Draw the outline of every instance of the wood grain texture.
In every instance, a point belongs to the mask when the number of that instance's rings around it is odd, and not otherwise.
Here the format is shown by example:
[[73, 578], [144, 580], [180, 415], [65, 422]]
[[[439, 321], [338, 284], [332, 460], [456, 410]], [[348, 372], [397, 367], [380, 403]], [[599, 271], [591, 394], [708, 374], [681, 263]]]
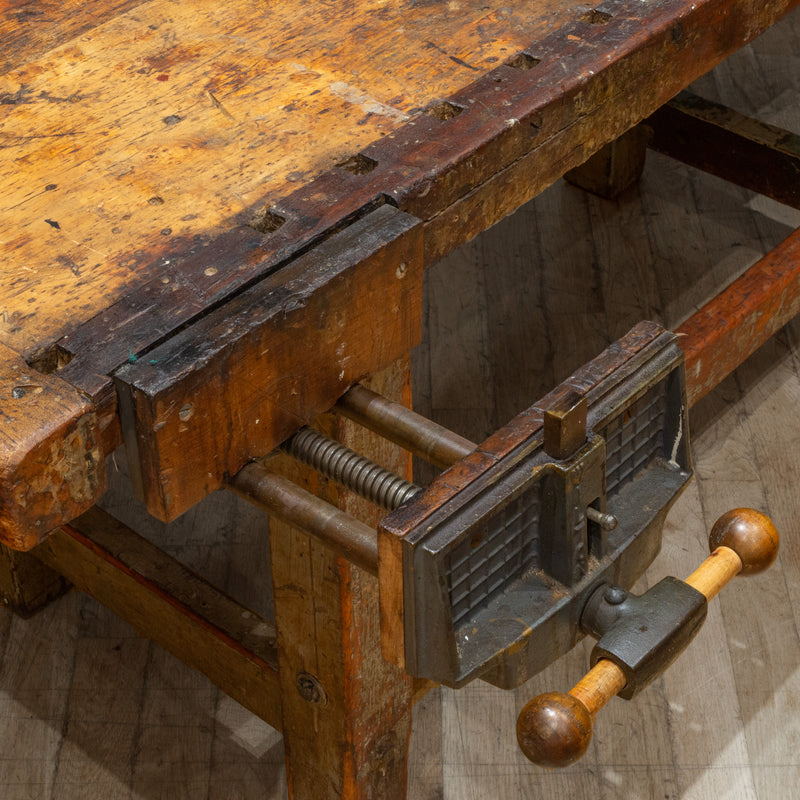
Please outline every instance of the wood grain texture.
[[142, 635], [152, 639], [225, 690], [228, 694], [274, 727], [281, 727], [280, 698], [277, 677], [277, 658], [274, 625], [225, 595], [105, 512], [94, 508], [52, 536], [34, 552], [45, 565], [67, 577], [77, 588], [90, 594], [131, 624]]
[[44, 538], [52, 529], [85, 511], [98, 499], [105, 489], [105, 474], [99, 440], [99, 428], [91, 401], [57, 376], [43, 374], [29, 367], [22, 357], [0, 344], [0, 396], [2, 400], [2, 425], [0, 429], [0, 541], [13, 549], [28, 550]]
[[126, 446], [134, 480], [153, 515], [172, 520], [243, 467], [248, 460], [265, 455], [296, 430], [329, 408], [352, 383], [409, 352], [419, 342], [422, 292], [422, 230], [415, 219], [387, 205], [378, 208], [274, 276], [261, 283], [200, 323], [116, 373]]
[[[412, 681], [397, 668], [382, 659], [379, 644], [378, 580], [359, 570], [301, 532], [273, 519], [269, 528], [283, 704], [283, 724], [290, 796], [299, 800], [315, 798], [398, 799], [406, 797], [408, 735], [410, 731]], [[395, 446], [337, 417], [332, 421], [342, 441], [401, 474], [409, 473], [410, 458]], [[374, 525], [380, 510], [337, 490], [284, 456], [287, 470], [320, 491], [340, 500], [343, 509]], [[392, 399], [410, 401], [406, 361], [375, 377], [368, 385]], [[312, 702], [298, 692], [298, 680], [312, 675], [322, 688], [325, 700]]]
[[[97, 401], [113, 403], [106, 375], [128, 357], [138, 355], [199, 315], [387, 195], [403, 209], [426, 219], [439, 215], [426, 236], [429, 263], [502, 217], [648, 114], [671, 95], [791, 8], [792, 0], [764, 3], [666, 0], [644, 10], [640, 3], [617, 0], [598, 12], [552, 0], [545, 6], [520, 3], [498, 9], [465, 2], [444, 10], [414, 3], [392, 8], [367, 0], [349, 15], [334, 15], [326, 6], [277, 4], [263, 25], [241, 3], [227, 4], [223, 10], [152, 0], [12, 73], [2, 90], [12, 110], [2, 132], [26, 174], [13, 170], [1, 178], [15, 210], [13, 229], [5, 243], [13, 281], [0, 289], [8, 299], [3, 339], [28, 357], [51, 353], [53, 345], [78, 357], [66, 374]], [[239, 258], [219, 260], [218, 237], [244, 247]], [[263, 238], [244, 228], [254, 211], [269, 207], [256, 224]], [[35, 120], [37, 136], [27, 134]]]
[[[76, 36], [0, 78], [5, 114], [0, 127], [0, 140], [11, 155], [0, 174], [6, 203], [13, 211], [2, 249], [11, 264], [0, 289], [9, 320], [3, 327], [3, 340], [29, 355], [39, 351], [149, 278], [189, 276], [173, 270], [172, 260], [250, 217], [266, 195], [277, 199], [326, 169], [346, 160], [434, 100], [449, 95], [480, 73], [519, 51], [533, 36], [574, 13], [566, 0], [553, 0], [545, 15], [519, 1], [493, 10], [474, 0], [450, 9], [407, 2], [392, 5], [364, 0], [345, 13], [321, 3], [273, 2], [268, 15], [253, 14], [250, 3], [236, 2], [221, 6], [153, 0], [107, 18], [102, 11], [88, 32], [83, 18], [59, 12], [57, 22]], [[193, 279], [201, 290], [213, 282], [201, 273]], [[20, 15], [8, 19], [18, 36]]]
[[[744, 502], [770, 511], [785, 537], [777, 572], [755, 577], [713, 604], [702, 634], [673, 668], [635, 703], [610, 702], [583, 763], [560, 774], [529, 767], [516, 752], [513, 731], [518, 710], [534, 693], [575, 684], [586, 670], [589, 652], [580, 647], [516, 694], [477, 683], [459, 692], [433, 690], [414, 708], [408, 796], [414, 800], [527, 800], [532, 797], [565, 797], [580, 800], [718, 800], [770, 800], [794, 797], [800, 776], [798, 748], [800, 566], [796, 411], [800, 402], [800, 328], [793, 322], [695, 409], [693, 430], [696, 477], [670, 512], [662, 554], [643, 583], [690, 572], [707, 553], [707, 530], [721, 511]], [[415, 352], [416, 407], [475, 441], [483, 438], [644, 317], [677, 325], [800, 224], [800, 218], [781, 206], [652, 154], [640, 186], [607, 203], [560, 184], [427, 272], [424, 344]], [[74, 593], [26, 623], [0, 614], [0, 788], [14, 798], [207, 797], [219, 800], [286, 800], [287, 794], [281, 737], [161, 650], [146, 643], [92, 600]], [[114, 512], [214, 575], [236, 596], [259, 597], [270, 565], [257, 520], [249, 539], [240, 524], [242, 511], [217, 492], [169, 527], [158, 524], [129, 496], [114, 498]], [[702, 81], [696, 92], [800, 133], [799, 19], [796, 13]]]
[[3, 47], [0, 57], [0, 72], [5, 73], [37, 58], [47, 52], [89, 31], [103, 22], [137, 5], [142, 4], [143, 0], [89, 0], [89, 2], [41, 0], [30, 2], [23, 0], [5, 0], [0, 6], [0, 37]]
[[49, 568], [29, 553], [16, 551], [0, 544], [0, 603], [6, 608], [23, 617], [28, 617], [70, 589], [70, 584], [62, 575]]
[[715, 386], [748, 356], [754, 352], [771, 336], [800, 313], [800, 228], [739, 277], [728, 287], [680, 326], [677, 331], [686, 356], [687, 380], [687, 392], [690, 404], [696, 402]]
[[[501, 422], [624, 330], [627, 322], [647, 316], [675, 326], [800, 224], [797, 213], [651, 154], [642, 184], [609, 204], [560, 186], [546, 192], [519, 213], [429, 270], [425, 342], [431, 342], [414, 377], [433, 383], [417, 409], [476, 439], [492, 427], [474, 428], [500, 408]], [[513, 723], [520, 706], [538, 692], [572, 686], [586, 670], [589, 652], [578, 649], [517, 693], [516, 703], [505, 694], [477, 684], [459, 692], [443, 690], [416, 713], [414, 737], [442, 726], [441, 748], [417, 763], [418, 797], [442, 796], [450, 800], [501, 795], [514, 800], [536, 796], [641, 800], [657, 797], [704, 799], [725, 796], [760, 800], [793, 793], [800, 772], [780, 739], [794, 740], [794, 714], [770, 701], [767, 690], [754, 690], [758, 666], [774, 662], [782, 698], [795, 703], [799, 684], [794, 634], [788, 634], [784, 656], [781, 633], [759, 634], [756, 616], [740, 627], [755, 596], [773, 597], [784, 578], [776, 573], [746, 582], [713, 605], [702, 633], [677, 664], [636, 703], [611, 702], [599, 719], [594, 742], [583, 762], [559, 774], [527, 766], [514, 752]], [[797, 385], [796, 337], [747, 362], [753, 367], [742, 390], [752, 397], [745, 412], [733, 391], [718, 389], [719, 405], [697, 409], [694, 420], [695, 466], [703, 472], [670, 512], [663, 551], [641, 588], [667, 574], [688, 575], [707, 554], [707, 532], [721, 510], [744, 502], [763, 503], [751, 490], [763, 482], [780, 502], [787, 529], [796, 531], [797, 496], [792, 476], [797, 472], [794, 419]], [[695, 91], [797, 132], [797, 14], [787, 24], [708, 76]], [[464, 337], [473, 343], [466, 369], [494, 388], [473, 394], [450, 365], [451, 343]], [[460, 297], [456, 276], [464, 271], [465, 281], [488, 300], [463, 316], [446, 312], [448, 296]], [[756, 466], [744, 426], [759, 432], [761, 460]], [[774, 627], [787, 632], [790, 604], [784, 598]], [[791, 593], [798, 584], [795, 556], [786, 578]], [[748, 677], [734, 678], [739, 660], [748, 665]], [[745, 697], [751, 712], [742, 720], [738, 698]], [[719, 455], [716, 450], [731, 440], [742, 444]], [[481, 315], [486, 322], [479, 337], [472, 325]], [[722, 613], [735, 594], [735, 611]], [[763, 71], [757, 81], [752, 67], [757, 62]]]
[[645, 165], [647, 147], [653, 133], [643, 124], [631, 129], [599, 150], [581, 166], [567, 172], [564, 177], [569, 183], [608, 199], [612, 199], [639, 180]]

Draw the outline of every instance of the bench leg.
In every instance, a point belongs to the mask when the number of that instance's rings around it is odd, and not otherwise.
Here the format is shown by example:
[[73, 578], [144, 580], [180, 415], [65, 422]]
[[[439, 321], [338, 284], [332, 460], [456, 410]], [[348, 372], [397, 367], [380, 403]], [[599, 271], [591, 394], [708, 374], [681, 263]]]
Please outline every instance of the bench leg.
[[0, 544], [0, 604], [22, 617], [29, 617], [70, 589], [70, 585], [68, 581], [29, 553], [14, 551]]
[[644, 125], [638, 125], [603, 147], [582, 165], [566, 173], [565, 180], [580, 188], [607, 199], [612, 199], [639, 180], [644, 168], [647, 148], [653, 136], [652, 130]]
[[[289, 794], [293, 800], [401, 800], [406, 797], [408, 743], [411, 723], [411, 681], [401, 670], [381, 659], [378, 581], [298, 531], [271, 518], [270, 535], [274, 597]], [[331, 417], [328, 429], [336, 438], [401, 474], [409, 475], [411, 462], [407, 454], [344, 420]], [[311, 490], [330, 499], [337, 494], [340, 507], [374, 525], [381, 514], [358, 499], [287, 462], [284, 469]], [[371, 388], [397, 400], [409, 395], [408, 363], [404, 360], [372, 379]]]

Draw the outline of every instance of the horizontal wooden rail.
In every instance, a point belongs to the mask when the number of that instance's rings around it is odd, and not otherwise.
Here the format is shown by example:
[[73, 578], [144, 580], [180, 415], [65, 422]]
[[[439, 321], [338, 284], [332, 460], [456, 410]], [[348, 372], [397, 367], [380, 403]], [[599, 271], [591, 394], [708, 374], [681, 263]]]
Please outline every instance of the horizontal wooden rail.
[[687, 393], [690, 406], [701, 399], [800, 311], [800, 228], [767, 254], [680, 326], [676, 332], [686, 357]]
[[655, 132], [649, 147], [670, 157], [793, 207], [800, 208], [800, 136], [744, 115], [685, 91], [652, 115], [645, 123]]
[[192, 668], [201, 672], [230, 696], [272, 726], [281, 730], [281, 708], [274, 625], [221, 592], [199, 576], [102, 510], [94, 508], [54, 534], [32, 551], [39, 559], [128, 622], [142, 635], [155, 641]]

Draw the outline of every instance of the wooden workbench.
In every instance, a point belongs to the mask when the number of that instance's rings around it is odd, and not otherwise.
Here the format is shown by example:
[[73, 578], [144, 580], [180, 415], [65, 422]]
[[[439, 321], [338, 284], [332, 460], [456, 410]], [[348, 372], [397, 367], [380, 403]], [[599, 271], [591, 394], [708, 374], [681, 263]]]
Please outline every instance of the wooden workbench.
[[[12, 548], [28, 549], [91, 507], [104, 492], [104, 460], [124, 440], [134, 483], [153, 515], [172, 520], [325, 409], [353, 382], [372, 373], [396, 397], [408, 392], [402, 359], [419, 338], [423, 268], [504, 216], [658, 108], [675, 93], [780, 17], [793, 3], [607, 3], [595, 8], [556, 2], [488, 7], [475, 3], [358, 3], [348, 8], [280, 2], [254, 17], [252, 4], [86, 3], [9, 9], [2, 22], [6, 74], [0, 83], [0, 139], [11, 157], [2, 162], [2, 342], [5, 427], [1, 444], [2, 539]], [[329, 628], [342, 632], [330, 676], [341, 682], [343, 715], [331, 718], [331, 732], [344, 723], [351, 751], [342, 761], [331, 743], [319, 775], [337, 775], [338, 793], [369, 791], [373, 781], [401, 793], [411, 685], [392, 668], [363, 659], [348, 667], [352, 644], [375, 624], [371, 581], [289, 531], [273, 535], [274, 565], [286, 588], [307, 583], [307, 599], [333, 610]], [[301, 705], [290, 691], [303, 659], [318, 659], [317, 647], [293, 649], [279, 619], [277, 645], [285, 707], [262, 710], [317, 764]], [[295, 572], [308, 547], [335, 588]], [[376, 704], [363, 677], [397, 686]], [[313, 777], [295, 796], [319, 796], [321, 777]], [[308, 618], [303, 609], [287, 608], [294, 626]], [[53, 566], [65, 557], [49, 537]]]

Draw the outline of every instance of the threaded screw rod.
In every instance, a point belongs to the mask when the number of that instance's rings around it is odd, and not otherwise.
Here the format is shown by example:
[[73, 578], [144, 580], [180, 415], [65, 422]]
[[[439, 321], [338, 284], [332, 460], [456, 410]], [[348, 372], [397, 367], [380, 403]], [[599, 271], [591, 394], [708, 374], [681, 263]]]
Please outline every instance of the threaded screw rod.
[[420, 491], [420, 487], [385, 469], [340, 443], [311, 428], [303, 427], [281, 446], [285, 452], [362, 497], [390, 511], [405, 503]]

